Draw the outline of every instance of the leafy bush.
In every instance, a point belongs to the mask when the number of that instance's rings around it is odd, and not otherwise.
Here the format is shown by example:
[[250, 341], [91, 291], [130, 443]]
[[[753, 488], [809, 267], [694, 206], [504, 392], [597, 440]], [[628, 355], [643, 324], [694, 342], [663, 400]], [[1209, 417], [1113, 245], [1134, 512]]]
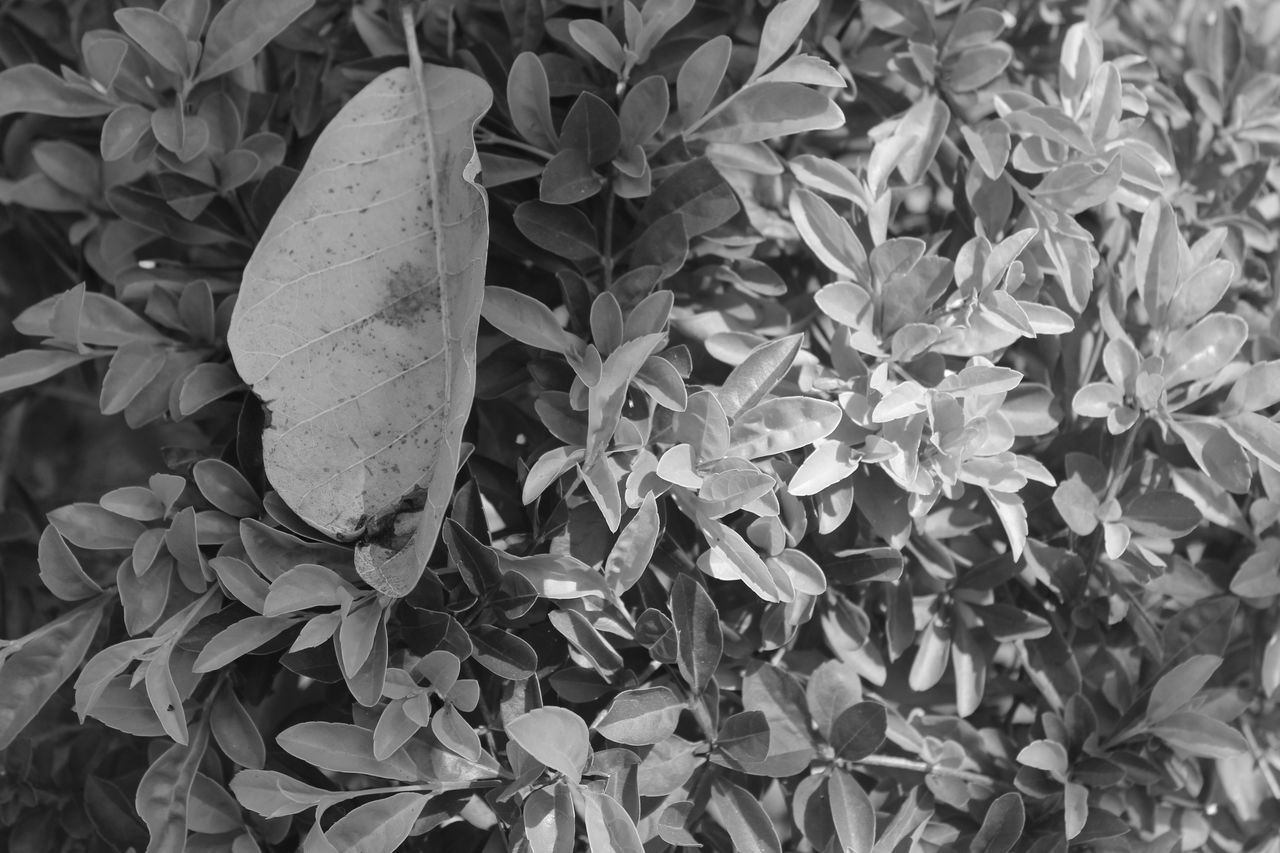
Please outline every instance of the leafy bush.
[[1280, 136], [1280, 9], [1271, 4], [894, 0], [342, 3], [331, 0], [167, 0], [162, 7], [21, 0], [0, 4], [0, 282], [21, 342], [0, 360], [5, 639], [0, 646], [0, 838], [14, 851], [647, 851], [694, 845], [717, 851], [1277, 851], [1280, 654], [1280, 332], [1275, 305]]

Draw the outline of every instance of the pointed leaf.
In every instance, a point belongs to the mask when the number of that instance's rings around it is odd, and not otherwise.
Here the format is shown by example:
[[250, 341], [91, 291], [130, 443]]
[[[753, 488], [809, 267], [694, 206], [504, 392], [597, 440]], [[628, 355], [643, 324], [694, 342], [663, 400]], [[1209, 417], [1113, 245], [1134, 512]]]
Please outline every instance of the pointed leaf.
[[786, 0], [775, 5], [767, 17], [762, 31], [756, 60], [751, 76], [755, 78], [770, 68], [789, 51], [819, 6], [818, 0]]
[[729, 455], [750, 459], [756, 459], [801, 448], [827, 436], [839, 425], [844, 412], [833, 402], [805, 397], [783, 397], [764, 401], [739, 414], [731, 425]]
[[588, 838], [589, 849], [594, 853], [643, 853], [644, 849], [633, 819], [616, 799], [604, 793], [599, 793], [590, 789], [583, 789], [584, 821]]
[[672, 587], [670, 606], [675, 627], [681, 673], [695, 690], [701, 691], [713, 675], [721, 659], [724, 641], [718, 614], [714, 603], [703, 587], [685, 575], [680, 575]]
[[1250, 746], [1242, 734], [1225, 723], [1201, 713], [1183, 711], [1168, 716], [1151, 729], [1152, 733], [1180, 751], [1193, 756], [1211, 758], [1230, 758], [1248, 750]]
[[95, 354], [82, 354], [63, 350], [41, 349], [29, 349], [0, 357], [0, 393], [6, 392], [36, 384], [54, 376], [76, 365], [99, 356]]
[[733, 369], [716, 395], [726, 416], [733, 419], [742, 410], [751, 408], [768, 394], [790, 369], [803, 343], [803, 336], [796, 334], [761, 344], [751, 351], [746, 358]]
[[742, 90], [702, 124], [694, 135], [710, 142], [733, 143], [757, 142], [809, 131], [834, 129], [843, 125], [845, 120], [842, 110], [824, 94], [797, 83], [781, 82], [761, 82]]
[[875, 810], [866, 793], [854, 778], [844, 770], [836, 769], [831, 775], [829, 783], [829, 796], [833, 822], [839, 841], [848, 853], [871, 853], [875, 842], [876, 819]]
[[994, 800], [988, 809], [982, 825], [970, 844], [970, 853], [1009, 853], [1021, 837], [1024, 829], [1025, 819], [1025, 808], [1020, 795], [1014, 791], [1003, 795]]
[[856, 282], [868, 281], [867, 257], [864, 248], [847, 220], [839, 215], [826, 201], [807, 189], [798, 188], [792, 191], [789, 207], [793, 221], [805, 242], [827, 268], [841, 278]]
[[185, 849], [188, 830], [187, 816], [191, 790], [208, 742], [208, 727], [199, 726], [190, 745], [175, 745], [166, 750], [146, 771], [139, 783], [135, 800], [136, 811], [147, 826], [150, 837], [145, 853], [164, 853]]
[[1181, 710], [1199, 692], [1222, 663], [1222, 658], [1212, 655], [1196, 655], [1186, 660], [1161, 677], [1152, 689], [1146, 712], [1147, 721], [1158, 722]]
[[96, 633], [106, 607], [112, 599], [103, 597], [87, 603], [48, 623], [23, 639], [21, 646], [5, 656], [0, 664], [0, 750], [7, 749], [56, 691], [80, 665]]
[[403, 751], [394, 753], [390, 758], [379, 762], [373, 755], [373, 733], [367, 729], [348, 724], [321, 722], [304, 722], [291, 727], [277, 735], [277, 743], [289, 754], [324, 770], [346, 773], [356, 773], [408, 782], [416, 781], [419, 774], [414, 762]]
[[712, 784], [709, 808], [713, 817], [728, 833], [733, 842], [734, 849], [743, 853], [781, 853], [782, 847], [772, 821], [756, 797], [719, 775]]
[[1185, 332], [1171, 336], [1166, 350], [1163, 373], [1167, 387], [1172, 388], [1182, 383], [1207, 378], [1217, 373], [1233, 359], [1248, 338], [1248, 325], [1242, 317], [1220, 313], [1207, 316]]
[[213, 19], [206, 34], [198, 79], [207, 80], [235, 69], [255, 56], [272, 40], [314, 5], [315, 0], [230, 0]]
[[1134, 272], [1146, 310], [1156, 324], [1163, 323], [1168, 304], [1179, 281], [1181, 253], [1176, 214], [1168, 202], [1161, 200], [1151, 204], [1143, 215], [1137, 243], [1134, 249]]

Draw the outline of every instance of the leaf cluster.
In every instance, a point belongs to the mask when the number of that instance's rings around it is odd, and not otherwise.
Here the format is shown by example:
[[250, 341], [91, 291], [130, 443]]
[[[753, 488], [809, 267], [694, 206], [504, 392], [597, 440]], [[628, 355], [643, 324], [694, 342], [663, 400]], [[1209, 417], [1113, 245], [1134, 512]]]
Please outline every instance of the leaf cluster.
[[[0, 524], [6, 637], [0, 641], [0, 842], [16, 850], [118, 851], [576, 850], [1138, 852], [1274, 850], [1280, 773], [1280, 328], [1275, 307], [1280, 14], [1267, 3], [1205, 4], [787, 0], [343, 3], [312, 0], [170, 0], [133, 6], [23, 1], [0, 4], [0, 289], [16, 340], [0, 359]], [[242, 369], [248, 346], [232, 332], [242, 276], [298, 207], [305, 164], [329, 155], [335, 116], [383, 73], [419, 64], [425, 60], [494, 95], [470, 140], [489, 207], [481, 317], [453, 351], [475, 385], [459, 400], [458, 474], [417, 552], [406, 588], [370, 580], [367, 542], [330, 530], [271, 478], [274, 403]], [[285, 337], [318, 308], [298, 300], [258, 316]], [[323, 367], [359, 383], [374, 354], [335, 352]], [[376, 256], [404, 222], [349, 227]], [[433, 412], [456, 382], [405, 404]], [[344, 226], [369, 207], [312, 211]], [[379, 535], [406, 540], [393, 512], [378, 516]], [[466, 145], [439, 159], [470, 179]]]

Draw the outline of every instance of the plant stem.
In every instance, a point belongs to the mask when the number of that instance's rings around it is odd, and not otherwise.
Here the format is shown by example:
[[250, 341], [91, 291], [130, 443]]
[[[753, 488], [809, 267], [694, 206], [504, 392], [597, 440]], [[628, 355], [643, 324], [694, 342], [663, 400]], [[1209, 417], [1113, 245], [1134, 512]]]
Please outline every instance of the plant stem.
[[[1106, 494], [1103, 503], [1107, 503], [1115, 497], [1123, 478], [1123, 474], [1129, 466], [1139, 430], [1144, 426], [1145, 418], [1141, 413], [1134, 424], [1125, 434], [1119, 452], [1112, 454]], [[1094, 533], [1094, 537], [1086, 567], [1083, 590], [1087, 591], [1092, 579], [1103, 548], [1105, 537], [1101, 524]], [[1075, 626], [1073, 621], [1070, 640], [1074, 638]]]
[[414, 19], [414, 12], [410, 4], [403, 4], [401, 8], [401, 21], [409, 56], [410, 68], [416, 81], [422, 78], [423, 66], [416, 30], [416, 23]]
[[552, 158], [552, 154], [540, 148], [526, 143], [500, 136], [489, 131], [478, 130], [476, 134], [476, 140], [478, 144], [502, 145], [520, 150], [548, 160]]
[[5, 413], [0, 439], [3, 443], [0, 453], [0, 511], [8, 508], [9, 483], [17, 463], [21, 449], [21, 436], [29, 407], [30, 399], [20, 399]]
[[1256, 738], [1249, 720], [1244, 718], [1241, 726], [1242, 732], [1249, 746], [1250, 753], [1255, 760], [1273, 799], [1280, 800], [1280, 785], [1266, 757], [1263, 753]]
[[604, 290], [610, 290], [613, 282], [614, 259], [613, 252], [613, 225], [616, 197], [611, 179], [606, 187], [606, 197], [604, 217], [604, 230], [602, 242], [601, 257]]
[[1001, 787], [999, 782], [981, 773], [929, 763], [924, 761], [884, 755], [870, 755], [851, 763], [859, 765], [882, 767], [903, 770], [959, 779], [968, 782], [993, 787]]

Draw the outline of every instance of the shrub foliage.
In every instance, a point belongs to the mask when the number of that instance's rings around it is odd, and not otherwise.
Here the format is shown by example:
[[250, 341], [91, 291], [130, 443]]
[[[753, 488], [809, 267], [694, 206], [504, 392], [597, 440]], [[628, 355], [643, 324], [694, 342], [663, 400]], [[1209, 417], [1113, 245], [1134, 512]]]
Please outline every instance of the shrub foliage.
[[1280, 531], [1280, 333], [1275, 306], [1280, 135], [1280, 10], [1265, 2], [982, 0], [426, 0], [168, 0], [161, 6], [21, 0], [0, 4], [0, 282], [17, 340], [0, 361], [5, 636], [0, 643], [0, 838], [11, 851], [621, 851], [1098, 851], [1275, 853], [1280, 783]]

